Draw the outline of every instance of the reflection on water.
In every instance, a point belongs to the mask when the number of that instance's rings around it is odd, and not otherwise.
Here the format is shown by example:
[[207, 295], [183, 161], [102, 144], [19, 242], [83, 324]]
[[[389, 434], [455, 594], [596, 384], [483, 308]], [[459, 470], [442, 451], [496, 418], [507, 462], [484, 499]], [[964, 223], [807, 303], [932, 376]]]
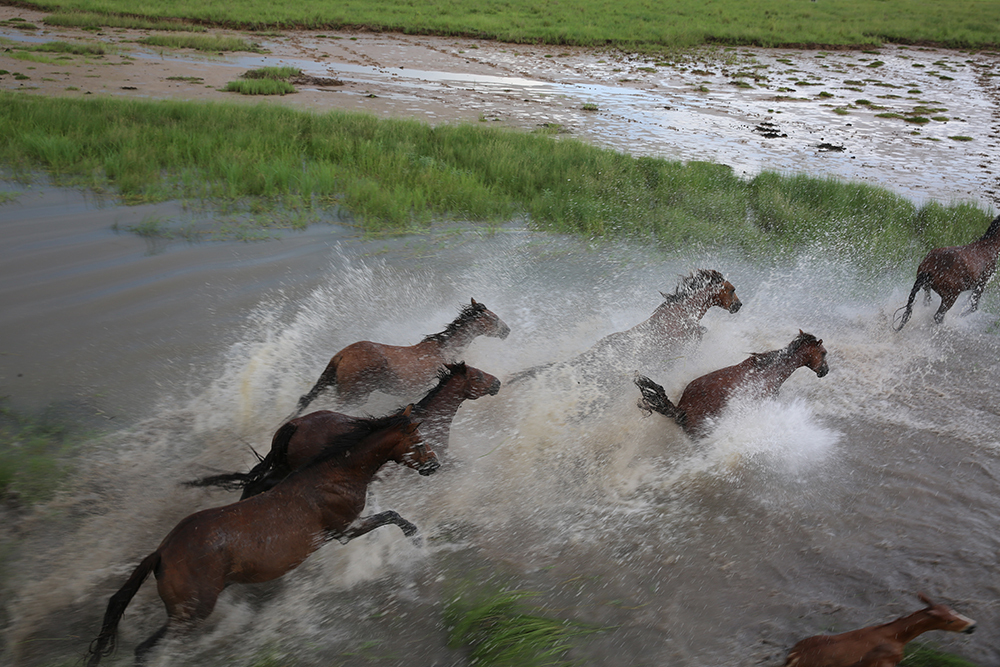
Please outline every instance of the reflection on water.
[[[471, 580], [538, 591], [546, 612], [606, 627], [574, 655], [590, 664], [780, 664], [787, 647], [806, 635], [881, 622], [917, 608], [916, 591], [927, 591], [988, 626], [1000, 620], [996, 579], [1000, 416], [996, 409], [1000, 352], [993, 309], [933, 326], [930, 309], [921, 309], [901, 335], [890, 330], [891, 313], [903, 302], [913, 276], [907, 267], [877, 278], [809, 255], [775, 267], [750, 264], [736, 254], [679, 251], [669, 257], [631, 246], [601, 246], [509, 228], [489, 237], [470, 232], [413, 240], [359, 241], [331, 228], [260, 244], [177, 245], [151, 256], [138, 239], [101, 232], [123, 209], [78, 207], [91, 213], [91, 265], [66, 282], [59, 262], [24, 270], [3, 297], [18, 316], [4, 320], [3, 392], [19, 398], [12, 359], [28, 360], [54, 395], [64, 390], [55, 374], [68, 357], [89, 360], [68, 370], [70, 384], [123, 384], [120, 395], [98, 399], [107, 411], [126, 404], [133, 419], [85, 455], [77, 482], [54, 505], [59, 517], [17, 523], [21, 555], [15, 595], [8, 599], [5, 663], [36, 664], [79, 654], [96, 631], [108, 597], [179, 519], [198, 509], [236, 500], [231, 493], [178, 487], [178, 482], [215, 471], [247, 468], [335, 350], [357, 339], [408, 345], [442, 328], [474, 296], [512, 326], [508, 340], [476, 339], [466, 361], [503, 378], [532, 365], [576, 356], [600, 337], [646, 319], [680, 277], [697, 268], [718, 268], [736, 286], [744, 306], [735, 316], [715, 308], [704, 319], [704, 338], [678, 354], [645, 360], [642, 368], [609, 368], [607, 384], [595, 386], [570, 373], [550, 373], [462, 406], [456, 419], [444, 469], [428, 479], [402, 469], [387, 469], [374, 487], [368, 511], [393, 508], [419, 525], [427, 544], [419, 549], [389, 526], [345, 546], [330, 544], [277, 583], [228, 589], [207, 626], [186, 639], [168, 642], [152, 664], [243, 664], [272, 653], [302, 664], [424, 664], [464, 664], [461, 654], [449, 648], [440, 612], [461, 583]], [[692, 443], [668, 420], [638, 411], [631, 375], [640, 369], [676, 396], [690, 379], [758, 351], [783, 347], [800, 328], [824, 338], [831, 371], [824, 379], [800, 369], [773, 401], [731, 405], [707, 439]], [[125, 615], [117, 664], [127, 664], [131, 648], [163, 622], [162, 606], [148, 581]], [[985, 665], [1000, 661], [1000, 642], [988, 632], [959, 638], [939, 633], [931, 639]], [[17, 242], [28, 257], [71, 248], [54, 234]], [[395, 407], [399, 399], [378, 395], [365, 408], [376, 415]], [[39, 230], [72, 213], [60, 208]], [[8, 338], [20, 325], [38, 335]]]

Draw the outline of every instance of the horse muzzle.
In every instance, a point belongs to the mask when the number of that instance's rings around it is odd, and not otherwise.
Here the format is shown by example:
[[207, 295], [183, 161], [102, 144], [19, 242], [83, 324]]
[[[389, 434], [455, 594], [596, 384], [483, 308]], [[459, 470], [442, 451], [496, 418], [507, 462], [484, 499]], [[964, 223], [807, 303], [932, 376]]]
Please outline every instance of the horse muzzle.
[[441, 463], [437, 459], [433, 459], [428, 461], [422, 465], [418, 469], [418, 473], [423, 476], [428, 476], [432, 474], [441, 467]]
[[816, 374], [819, 379], [825, 376], [829, 373], [829, 367], [825, 362], [820, 368], [816, 370]]
[[501, 387], [501, 382], [499, 379], [495, 379], [494, 381], [487, 390], [489, 395], [494, 396], [498, 393]]
[[961, 633], [966, 634], [971, 634], [975, 632], [976, 628], [977, 627], [975, 623], [973, 623], [961, 631]]
[[498, 320], [497, 327], [494, 335], [502, 340], [507, 338], [510, 332], [510, 327], [500, 320]]
[[729, 310], [730, 313], [737, 313], [741, 309], [742, 305], [741, 301], [737, 299], [730, 305]]

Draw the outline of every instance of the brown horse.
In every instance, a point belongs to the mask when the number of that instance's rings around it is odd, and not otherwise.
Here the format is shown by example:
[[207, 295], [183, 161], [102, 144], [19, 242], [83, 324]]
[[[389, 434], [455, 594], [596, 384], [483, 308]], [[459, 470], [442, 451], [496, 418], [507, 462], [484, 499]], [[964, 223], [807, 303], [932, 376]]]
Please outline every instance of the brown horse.
[[733, 396], [739, 393], [757, 397], [776, 396], [781, 386], [797, 368], [805, 366], [814, 371], [818, 377], [823, 377], [830, 371], [826, 359], [827, 353], [821, 340], [800, 330], [799, 334], [786, 348], [763, 353], [755, 353], [741, 363], [718, 370], [697, 378], [688, 384], [676, 406], [668, 399], [663, 388], [645, 376], [637, 375], [635, 382], [642, 394], [638, 407], [649, 412], [654, 411], [671, 418], [692, 437], [704, 435], [708, 420], [718, 415]]
[[933, 630], [942, 630], [952, 632], [972, 633], [975, 628], [975, 621], [954, 612], [944, 605], [934, 603], [922, 593], [918, 596], [928, 607], [891, 622], [834, 635], [819, 635], [802, 640], [792, 648], [785, 662], [785, 667], [894, 667], [904, 658], [904, 646], [922, 633]]
[[[219, 486], [232, 489], [242, 488], [244, 499], [270, 489], [289, 474], [353, 429], [364, 419], [330, 411], [317, 411], [294, 419], [282, 426], [274, 435], [269, 453], [247, 473], [230, 473], [208, 477], [186, 483], [190, 486]], [[498, 378], [463, 363], [446, 365], [439, 374], [439, 382], [422, 400], [413, 406], [412, 417], [421, 421], [422, 440], [437, 453], [447, 449], [452, 421], [462, 402], [498, 393], [501, 384]]]
[[940, 295], [941, 303], [934, 317], [935, 323], [941, 324], [946, 313], [955, 303], [961, 292], [971, 290], [968, 309], [962, 315], [977, 311], [980, 298], [987, 284], [995, 273], [1000, 252], [1000, 216], [997, 216], [980, 239], [967, 245], [962, 246], [938, 248], [930, 251], [918, 266], [917, 276], [906, 305], [895, 312], [904, 311], [894, 329], [899, 332], [910, 318], [915, 297], [922, 288], [925, 292], [924, 303], [930, 305], [932, 289]]
[[429, 475], [438, 465], [435, 454], [423, 444], [408, 409], [399, 415], [365, 421], [269, 492], [222, 507], [199, 511], [180, 521], [153, 553], [142, 560], [121, 589], [110, 598], [100, 633], [89, 648], [86, 667], [93, 667], [115, 648], [117, 626], [129, 602], [151, 572], [156, 576], [158, 591], [168, 614], [167, 623], [135, 649], [137, 665], [164, 634], [188, 630], [211, 613], [221, 592], [228, 584], [265, 582], [277, 578], [298, 566], [311, 554], [333, 538], [343, 543], [389, 523], [397, 524], [406, 535], [413, 535], [417, 528], [392, 510], [358, 519], [365, 505], [367, 486], [382, 465], [391, 460]]
[[719, 271], [701, 269], [683, 279], [672, 294], [660, 293], [664, 301], [649, 318], [627, 330], [610, 334], [601, 339], [587, 351], [566, 362], [554, 362], [530, 368], [514, 374], [508, 382], [514, 383], [534, 377], [540, 373], [554, 367], [569, 367], [582, 368], [601, 366], [610, 361], [618, 365], [631, 360], [647, 359], [654, 355], [663, 356], [672, 345], [679, 344], [702, 334], [704, 330], [699, 322], [711, 307], [720, 307], [731, 313], [737, 313], [742, 305], [734, 287]]
[[431, 383], [442, 365], [458, 361], [473, 339], [482, 335], [505, 339], [511, 330], [500, 318], [473, 298], [470, 305], [464, 307], [458, 317], [442, 332], [428, 336], [414, 346], [397, 346], [365, 341], [355, 342], [335, 354], [313, 387], [299, 399], [295, 415], [299, 414], [327, 387], [334, 386], [339, 399], [346, 405], [362, 404], [374, 390], [380, 390], [389, 394], [407, 396]]

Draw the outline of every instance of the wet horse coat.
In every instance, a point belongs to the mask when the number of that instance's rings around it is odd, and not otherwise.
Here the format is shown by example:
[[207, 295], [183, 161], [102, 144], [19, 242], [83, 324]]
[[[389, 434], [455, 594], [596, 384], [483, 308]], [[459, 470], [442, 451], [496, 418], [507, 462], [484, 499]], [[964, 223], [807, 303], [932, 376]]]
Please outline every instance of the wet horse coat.
[[[332, 411], [317, 411], [293, 419], [278, 429], [273, 438], [270, 451], [249, 473], [234, 473], [211, 476], [187, 484], [190, 486], [218, 486], [243, 489], [242, 499], [268, 490], [325, 448], [354, 428], [364, 419]], [[452, 420], [463, 401], [498, 394], [501, 384], [498, 378], [463, 363], [446, 365], [439, 374], [439, 382], [422, 400], [413, 406], [412, 418], [421, 422], [420, 430], [424, 441], [437, 453], [447, 449]]]
[[995, 272], [1000, 251], [1000, 216], [997, 216], [980, 239], [965, 246], [948, 247], [931, 250], [918, 266], [917, 276], [906, 305], [898, 310], [903, 311], [895, 330], [900, 331], [911, 316], [913, 304], [917, 294], [922, 288], [925, 292], [925, 303], [930, 304], [931, 290], [941, 295], [941, 303], [934, 317], [935, 323], [941, 324], [947, 311], [951, 309], [961, 292], [971, 290], [968, 309], [962, 315], [976, 312], [983, 291]]
[[934, 603], [921, 593], [920, 598], [928, 607], [891, 622], [834, 635], [820, 635], [801, 640], [790, 650], [784, 667], [894, 667], [904, 658], [904, 646], [916, 637], [931, 630], [970, 633], [975, 629], [975, 621], [954, 612], [946, 606]]
[[222, 507], [203, 510], [182, 519], [153, 552], [142, 561], [123, 586], [109, 601], [100, 633], [88, 652], [87, 667], [95, 667], [102, 657], [114, 651], [117, 626], [130, 601], [149, 574], [153, 573], [168, 616], [168, 623], [136, 648], [136, 663], [167, 633], [187, 630], [211, 613], [221, 592], [229, 584], [265, 582], [279, 577], [296, 567], [331, 538], [345, 542], [391, 522], [401, 527], [407, 536], [416, 533], [416, 527], [391, 510], [359, 520], [365, 505], [368, 484], [385, 462], [392, 460], [429, 475], [438, 465], [434, 452], [424, 446], [407, 409], [402, 415], [368, 420], [267, 493]]
[[741, 363], [714, 371], [688, 383], [676, 407], [667, 397], [662, 387], [645, 376], [638, 375], [634, 380], [643, 395], [638, 406], [644, 410], [657, 412], [671, 418], [691, 436], [703, 436], [709, 420], [717, 416], [733, 396], [740, 393], [758, 397], [776, 396], [781, 386], [798, 368], [805, 366], [814, 371], [818, 377], [823, 377], [830, 371], [826, 359], [827, 354], [821, 340], [800, 330], [799, 334], [786, 348], [763, 353], [756, 353]]
[[378, 390], [392, 395], [409, 397], [412, 393], [424, 390], [436, 377], [439, 370], [444, 364], [459, 362], [465, 350], [476, 337], [483, 335], [505, 339], [511, 330], [505, 323], [484, 305], [472, 299], [470, 305], [464, 307], [458, 317], [442, 332], [428, 336], [414, 346], [398, 346], [366, 341], [360, 341], [347, 346], [334, 355], [313, 387], [299, 399], [296, 414], [300, 414], [326, 387], [335, 387], [339, 399], [346, 405], [358, 405], [365, 402], [372, 391]]

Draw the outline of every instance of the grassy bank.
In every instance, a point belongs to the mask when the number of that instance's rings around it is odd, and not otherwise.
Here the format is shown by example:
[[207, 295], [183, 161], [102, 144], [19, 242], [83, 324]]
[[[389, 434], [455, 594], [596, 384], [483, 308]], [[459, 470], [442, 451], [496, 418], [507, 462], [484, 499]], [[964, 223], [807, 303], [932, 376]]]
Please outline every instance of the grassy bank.
[[303, 224], [336, 204], [350, 211], [372, 233], [411, 231], [434, 219], [450, 218], [497, 224], [525, 216], [537, 229], [600, 238], [626, 238], [673, 248], [679, 245], [733, 246], [768, 254], [819, 244], [830, 254], [887, 264], [937, 246], [969, 242], [986, 228], [988, 213], [968, 204], [918, 206], [881, 188], [831, 179], [763, 173], [747, 182], [722, 165], [633, 157], [577, 141], [477, 125], [432, 126], [415, 121], [387, 120], [345, 111], [320, 114], [278, 107], [155, 101], [51, 99], [0, 93], [0, 134], [11, 139], [0, 146], [0, 162], [17, 175], [44, 169], [61, 182], [118, 192], [127, 201], [152, 201], [173, 198], [258, 202], [306, 212]]
[[872, 45], [883, 41], [901, 43], [933, 43], [956, 48], [996, 47], [1000, 42], [995, 26], [1000, 24], [1000, 4], [990, 0], [967, 0], [961, 3], [943, 3], [926, 0], [839, 0], [835, 2], [804, 2], [800, 0], [760, 0], [750, 3], [733, 0], [674, 0], [652, 3], [641, 0], [580, 0], [570, 3], [517, 0], [485, 4], [479, 0], [430, 1], [415, 3], [405, 0], [344, 0], [335, 4], [319, 0], [303, 0], [293, 3], [268, 3], [255, 0], [171, 0], [164, 2], [113, 0], [46, 0], [33, 5], [49, 11], [73, 10], [136, 16], [152, 19], [178, 18], [242, 28], [302, 27], [324, 29], [358, 27], [375, 30], [472, 36], [518, 43], [538, 42], [592, 46], [610, 45], [629, 50], [657, 50], [709, 43], [770, 46], [797, 45]]

